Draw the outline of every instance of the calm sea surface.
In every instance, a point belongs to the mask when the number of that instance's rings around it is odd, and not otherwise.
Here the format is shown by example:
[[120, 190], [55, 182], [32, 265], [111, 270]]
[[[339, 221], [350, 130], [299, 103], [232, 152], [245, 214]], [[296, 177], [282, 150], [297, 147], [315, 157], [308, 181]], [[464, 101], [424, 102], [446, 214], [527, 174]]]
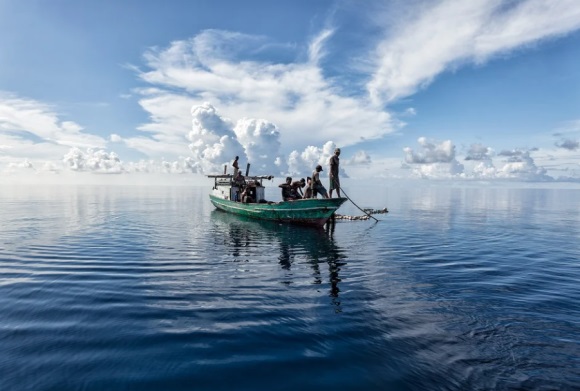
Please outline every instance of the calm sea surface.
[[[0, 390], [540, 390], [580, 390], [580, 190], [439, 187], [403, 188], [399, 186], [345, 188], [360, 206], [391, 209], [389, 215], [376, 215], [383, 222], [341, 221], [322, 230], [249, 220], [215, 211], [204, 187], [9, 187], [0, 188]], [[353, 206], [345, 204], [340, 213], [357, 214]], [[271, 188], [269, 198], [279, 200], [279, 193]]]

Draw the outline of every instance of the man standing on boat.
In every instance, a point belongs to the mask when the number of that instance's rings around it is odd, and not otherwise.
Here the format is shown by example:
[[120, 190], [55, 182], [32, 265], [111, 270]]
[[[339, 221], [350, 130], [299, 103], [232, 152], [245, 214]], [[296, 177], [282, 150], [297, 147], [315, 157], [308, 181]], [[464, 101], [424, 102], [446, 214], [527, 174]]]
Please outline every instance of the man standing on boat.
[[238, 174], [239, 170], [238, 162], [239, 158], [239, 156], [236, 156], [234, 161], [233, 161], [232, 165], [234, 168], [234, 172], [233, 177], [236, 178]]
[[311, 190], [312, 188], [312, 198], [316, 198], [318, 193], [320, 193], [323, 197], [324, 198], [329, 198], [327, 191], [320, 181], [319, 174], [323, 170], [321, 165], [317, 165], [312, 175]]
[[330, 185], [329, 190], [329, 198], [332, 198], [332, 194], [334, 189], [336, 189], [337, 196], [340, 198], [341, 196], [340, 192], [339, 169], [339, 162], [340, 148], [335, 148], [334, 155], [330, 157], [329, 162], [330, 167], [329, 174]]

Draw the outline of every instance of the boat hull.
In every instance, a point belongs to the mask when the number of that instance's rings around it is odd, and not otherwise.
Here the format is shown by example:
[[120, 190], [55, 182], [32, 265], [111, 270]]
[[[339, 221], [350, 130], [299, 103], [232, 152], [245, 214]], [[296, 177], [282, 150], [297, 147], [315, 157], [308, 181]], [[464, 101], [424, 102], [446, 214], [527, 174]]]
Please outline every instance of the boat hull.
[[314, 226], [323, 226], [332, 215], [346, 200], [346, 198], [314, 199], [307, 199], [292, 201], [273, 203], [244, 203], [227, 200], [210, 194], [210, 200], [216, 208], [227, 212], [243, 216], [259, 219]]

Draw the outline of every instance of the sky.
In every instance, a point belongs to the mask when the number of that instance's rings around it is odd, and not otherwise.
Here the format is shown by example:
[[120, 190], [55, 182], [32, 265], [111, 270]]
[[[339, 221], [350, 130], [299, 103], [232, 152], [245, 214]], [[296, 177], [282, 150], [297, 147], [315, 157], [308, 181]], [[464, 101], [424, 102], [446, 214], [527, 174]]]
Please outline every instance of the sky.
[[410, 0], [356, 1], [304, 0], [282, 1], [256, 0], [166, 1], [142, 0], [0, 0], [0, 180], [29, 177], [44, 181], [73, 173], [136, 175], [218, 174], [239, 155], [242, 168], [250, 162], [252, 174], [306, 177], [318, 163], [326, 167], [335, 148], [341, 148], [341, 176], [350, 178], [552, 182], [580, 182], [580, 2], [575, 0]]

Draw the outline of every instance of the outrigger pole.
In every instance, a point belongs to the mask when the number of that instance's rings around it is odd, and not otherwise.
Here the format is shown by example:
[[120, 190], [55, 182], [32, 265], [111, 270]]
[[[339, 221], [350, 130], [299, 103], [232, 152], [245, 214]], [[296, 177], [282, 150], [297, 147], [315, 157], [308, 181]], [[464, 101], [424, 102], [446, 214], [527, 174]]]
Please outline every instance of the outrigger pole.
[[346, 193], [343, 189], [342, 187], [338, 186], [338, 188], [351, 203], [366, 215], [371, 218], [378, 222], [379, 220], [377, 219], [369, 213], [359, 207]]

